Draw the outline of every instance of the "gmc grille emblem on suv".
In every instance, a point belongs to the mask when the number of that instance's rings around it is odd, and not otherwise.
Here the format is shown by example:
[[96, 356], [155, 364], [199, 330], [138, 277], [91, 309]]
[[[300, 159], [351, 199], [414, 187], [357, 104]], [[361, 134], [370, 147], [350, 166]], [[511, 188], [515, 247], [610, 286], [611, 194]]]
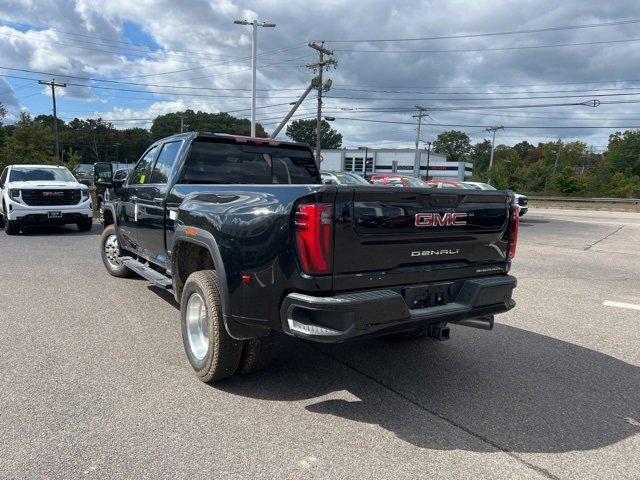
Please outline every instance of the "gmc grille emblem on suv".
[[419, 213], [415, 215], [415, 226], [420, 227], [454, 226], [464, 226], [468, 224], [466, 220], [468, 214], [464, 213], [458, 213], [448, 212], [443, 214], [435, 213]]
[[63, 196], [64, 194], [64, 192], [53, 192], [43, 191], [42, 194], [42, 196]]

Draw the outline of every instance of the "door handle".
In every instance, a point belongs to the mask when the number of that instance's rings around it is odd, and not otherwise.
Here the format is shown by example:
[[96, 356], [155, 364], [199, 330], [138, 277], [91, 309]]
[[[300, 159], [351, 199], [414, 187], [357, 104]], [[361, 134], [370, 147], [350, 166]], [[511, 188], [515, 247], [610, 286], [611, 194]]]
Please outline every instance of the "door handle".
[[154, 203], [155, 202], [158, 203], [164, 202], [164, 198], [160, 197], [157, 197], [153, 198]]

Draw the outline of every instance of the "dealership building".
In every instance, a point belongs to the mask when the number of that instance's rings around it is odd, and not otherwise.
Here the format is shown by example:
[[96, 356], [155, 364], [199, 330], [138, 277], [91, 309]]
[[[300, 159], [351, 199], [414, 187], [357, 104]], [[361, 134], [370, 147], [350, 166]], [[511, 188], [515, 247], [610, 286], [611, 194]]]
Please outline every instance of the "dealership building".
[[[354, 149], [322, 149], [322, 158], [321, 169], [329, 171], [346, 171], [368, 176], [374, 173], [396, 173], [408, 175], [413, 175], [415, 156], [415, 149], [389, 149], [358, 148]], [[422, 178], [446, 178], [460, 180], [469, 179], [472, 174], [472, 164], [467, 162], [449, 162], [444, 155], [420, 149], [420, 173]]]

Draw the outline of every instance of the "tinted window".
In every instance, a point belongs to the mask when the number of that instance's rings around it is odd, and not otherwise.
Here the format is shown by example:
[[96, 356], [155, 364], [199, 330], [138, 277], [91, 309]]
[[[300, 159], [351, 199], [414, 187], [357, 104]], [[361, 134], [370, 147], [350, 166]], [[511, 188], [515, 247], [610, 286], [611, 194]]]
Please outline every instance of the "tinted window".
[[69, 170], [65, 168], [45, 168], [13, 167], [10, 174], [10, 182], [21, 181], [50, 181], [75, 182], [76, 180]]
[[147, 152], [145, 154], [140, 160], [133, 171], [129, 183], [132, 184], [142, 184], [149, 183], [149, 178], [150, 176], [153, 158], [158, 147], [154, 147]]
[[206, 141], [196, 141], [192, 145], [180, 183], [214, 183], [247, 184], [315, 184], [319, 183], [317, 167], [310, 151], [283, 147], [254, 146]]
[[160, 152], [152, 174], [150, 183], [155, 184], [164, 184], [168, 183], [168, 179], [172, 169], [181, 145], [180, 140], [175, 142], [170, 142], [163, 145]]

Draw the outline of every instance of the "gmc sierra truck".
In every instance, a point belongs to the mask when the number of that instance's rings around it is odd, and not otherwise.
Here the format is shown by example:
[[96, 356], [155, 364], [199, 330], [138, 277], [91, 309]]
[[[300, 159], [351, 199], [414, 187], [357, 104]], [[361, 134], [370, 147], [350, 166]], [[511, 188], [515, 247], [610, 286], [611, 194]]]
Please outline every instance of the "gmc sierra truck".
[[201, 381], [212, 382], [235, 374], [257, 371], [270, 361], [275, 331], [314, 342], [339, 342], [367, 336], [420, 334], [442, 339], [449, 338], [449, 322], [491, 330], [495, 315], [515, 307], [512, 295], [517, 280], [508, 273], [516, 248], [519, 218], [510, 193], [502, 191], [444, 190], [421, 188], [392, 189], [373, 185], [323, 185], [310, 146], [266, 139], [206, 133], [185, 133], [159, 140], [146, 151], [125, 181], [110, 181], [111, 164], [95, 164], [96, 180], [107, 184], [110, 194], [104, 208], [104, 229], [99, 250], [108, 273], [121, 278], [134, 272], [162, 288], [171, 289], [180, 307], [182, 338], [188, 360]]

